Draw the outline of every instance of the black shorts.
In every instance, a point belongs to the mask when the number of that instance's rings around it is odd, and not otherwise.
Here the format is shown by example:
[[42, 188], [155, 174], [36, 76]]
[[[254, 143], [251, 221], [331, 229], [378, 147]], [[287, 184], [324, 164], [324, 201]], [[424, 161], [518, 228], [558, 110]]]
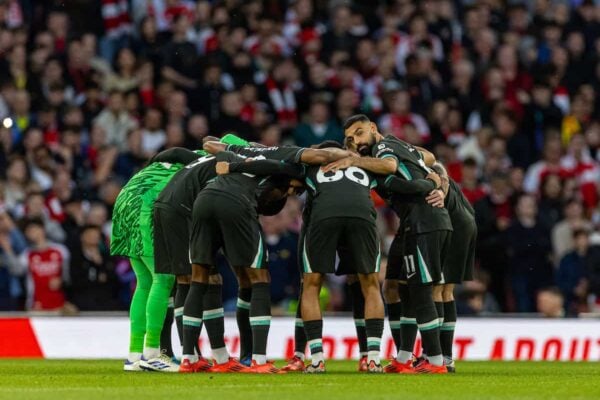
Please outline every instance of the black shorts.
[[190, 256], [192, 263], [201, 265], [212, 266], [216, 264], [217, 253], [221, 248], [231, 267], [266, 268], [268, 260], [268, 255], [257, 213], [251, 207], [240, 202], [225, 194], [210, 191], [200, 193], [194, 203], [192, 214], [192, 224], [190, 242]]
[[449, 246], [452, 231], [435, 231], [421, 234], [410, 234], [406, 236], [405, 246], [404, 265], [407, 280], [409, 284], [426, 284], [444, 283], [443, 268], [444, 258]]
[[459, 284], [465, 281], [473, 280], [473, 274], [475, 255], [476, 240], [477, 234], [477, 227], [474, 220], [470, 223], [466, 223], [455, 226], [451, 236], [450, 242], [443, 265], [444, 279], [445, 283]]
[[406, 275], [403, 267], [404, 261], [404, 237], [405, 237], [403, 228], [401, 227], [394, 238], [389, 248], [385, 280], [406, 280]]
[[189, 226], [189, 219], [167, 205], [154, 206], [153, 220], [154, 224], [154, 244], [155, 272], [158, 273], [178, 275], [191, 275], [191, 266], [189, 254], [189, 241], [190, 237]]
[[[359, 218], [334, 217], [310, 223], [307, 229], [302, 254], [303, 273], [335, 273], [339, 275], [354, 274], [367, 274], [379, 272], [381, 255], [379, 240], [375, 223]], [[340, 254], [340, 263], [336, 271], [336, 254]]]

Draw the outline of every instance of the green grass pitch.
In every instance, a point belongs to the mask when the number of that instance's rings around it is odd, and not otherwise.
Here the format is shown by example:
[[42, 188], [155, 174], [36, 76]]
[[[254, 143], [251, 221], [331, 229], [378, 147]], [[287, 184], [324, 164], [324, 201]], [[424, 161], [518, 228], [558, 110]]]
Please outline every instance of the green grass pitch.
[[380, 399], [482, 399], [600, 399], [600, 363], [540, 363], [463, 362], [457, 363], [458, 374], [442, 376], [372, 375], [355, 373], [356, 362], [327, 362], [328, 373], [321, 375], [288, 374], [284, 375], [202, 374], [187, 375], [151, 373], [124, 373], [120, 361], [95, 360], [91, 361], [71, 360], [0, 360], [0, 400], [38, 399], [83, 400], [154, 399], [169, 400], [176, 399], [255, 400], [319, 399], [323, 400]]

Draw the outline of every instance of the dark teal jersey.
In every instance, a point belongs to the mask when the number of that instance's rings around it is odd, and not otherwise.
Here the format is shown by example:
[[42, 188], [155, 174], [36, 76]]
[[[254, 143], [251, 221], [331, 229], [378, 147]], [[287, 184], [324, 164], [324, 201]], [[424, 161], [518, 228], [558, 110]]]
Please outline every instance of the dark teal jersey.
[[[401, 220], [402, 227], [406, 233], [423, 233], [441, 230], [452, 230], [452, 226], [448, 212], [445, 208], [435, 208], [426, 203], [425, 196], [417, 196], [410, 202], [403, 196], [395, 196], [392, 192], [388, 191], [386, 196]], [[425, 164], [420, 152], [413, 146], [392, 136], [387, 136], [372, 147], [372, 156], [378, 158], [394, 157], [398, 163], [398, 169], [395, 176], [406, 181], [425, 178], [431, 171]]]
[[303, 152], [305, 148], [294, 146], [282, 146], [262, 147], [258, 147], [234, 145], [229, 145], [226, 150], [247, 157], [257, 157], [261, 156], [267, 159], [295, 163], [299, 163]]
[[166, 205], [178, 211], [183, 215], [190, 216], [193, 204], [197, 196], [204, 187], [212, 180], [216, 178], [216, 156], [208, 155], [198, 159], [187, 165], [175, 174], [158, 197], [156, 205], [159, 207]]
[[309, 207], [310, 219], [311, 224], [324, 219], [336, 217], [348, 217], [364, 219], [375, 222], [376, 212], [370, 196], [370, 190], [377, 184], [371, 175], [362, 169], [354, 166], [334, 172], [325, 172], [318, 166], [306, 166], [305, 181], [311, 199]]
[[449, 178], [449, 188], [445, 200], [445, 205], [448, 212], [454, 228], [458, 231], [458, 227], [473, 226], [473, 222], [475, 221], [475, 211], [464, 195], [456, 182]]

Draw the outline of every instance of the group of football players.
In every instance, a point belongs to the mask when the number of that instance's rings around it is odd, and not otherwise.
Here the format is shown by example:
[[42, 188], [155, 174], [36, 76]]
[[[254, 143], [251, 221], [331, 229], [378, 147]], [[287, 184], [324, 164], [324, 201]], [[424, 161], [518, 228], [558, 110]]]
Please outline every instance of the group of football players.
[[[176, 147], [160, 153], [128, 182], [118, 197], [113, 214], [111, 253], [129, 257], [138, 281], [131, 307], [130, 353], [123, 367], [128, 371], [149, 370], [169, 372], [225, 372], [280, 373], [296, 371], [325, 373], [322, 339], [323, 323], [318, 296], [326, 273], [347, 274], [352, 296], [353, 311], [360, 351], [359, 370], [374, 373], [453, 373], [452, 346], [456, 312], [453, 297], [454, 285], [471, 276], [476, 230], [473, 212], [466, 199], [431, 153], [390, 136], [383, 137], [366, 115], [355, 115], [344, 124], [345, 143], [325, 142], [311, 149], [292, 146], [263, 147], [227, 134], [221, 141], [205, 141], [203, 150], [194, 152]], [[280, 370], [265, 356], [271, 317], [270, 284], [265, 244], [258, 215], [276, 215], [284, 206], [288, 196], [299, 195], [306, 191], [299, 248], [302, 283], [295, 329], [295, 356]], [[221, 278], [215, 266], [218, 251], [222, 251], [237, 277], [239, 288], [236, 315], [240, 336], [240, 358], [231, 357], [225, 345]], [[371, 189], [387, 200], [400, 219], [400, 228], [390, 248], [382, 299], [379, 276], [381, 252]], [[379, 357], [386, 308], [398, 355], [384, 368]], [[170, 295], [183, 351], [180, 365], [174, 361], [170, 347]], [[212, 352], [212, 362], [203, 357], [197, 343], [203, 325], [206, 329]], [[418, 330], [421, 336], [424, 356], [415, 360], [412, 353]], [[304, 362], [307, 345], [310, 350], [311, 362]]]

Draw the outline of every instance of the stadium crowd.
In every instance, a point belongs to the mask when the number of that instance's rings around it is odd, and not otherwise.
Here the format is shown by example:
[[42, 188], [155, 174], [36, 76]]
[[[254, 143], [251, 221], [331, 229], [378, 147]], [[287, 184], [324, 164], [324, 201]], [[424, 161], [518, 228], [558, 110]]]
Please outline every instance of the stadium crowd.
[[[233, 131], [241, 137], [267, 145], [290, 144], [307, 147], [328, 140], [343, 141], [342, 122], [358, 111], [376, 120], [380, 131], [434, 151], [475, 207], [479, 230], [476, 279], [463, 285], [458, 294], [459, 313], [474, 315], [490, 312], [537, 312], [554, 317], [600, 310], [600, 99], [600, 6], [589, 0], [519, 2], [498, 0], [279, 1], [91, 0], [0, 0], [0, 310], [61, 310], [65, 312], [127, 309], [135, 279], [127, 260], [108, 256], [112, 207], [121, 187], [154, 153], [172, 147], [200, 148], [203, 137]], [[298, 290], [297, 245], [302, 199], [291, 199], [281, 214], [261, 219], [271, 255], [272, 299], [282, 313], [293, 309]], [[321, 301], [329, 311], [349, 310], [344, 282], [330, 276]], [[398, 220], [377, 198], [381, 231], [390, 245]], [[234, 276], [224, 273], [225, 309], [234, 309], [237, 291]]]

